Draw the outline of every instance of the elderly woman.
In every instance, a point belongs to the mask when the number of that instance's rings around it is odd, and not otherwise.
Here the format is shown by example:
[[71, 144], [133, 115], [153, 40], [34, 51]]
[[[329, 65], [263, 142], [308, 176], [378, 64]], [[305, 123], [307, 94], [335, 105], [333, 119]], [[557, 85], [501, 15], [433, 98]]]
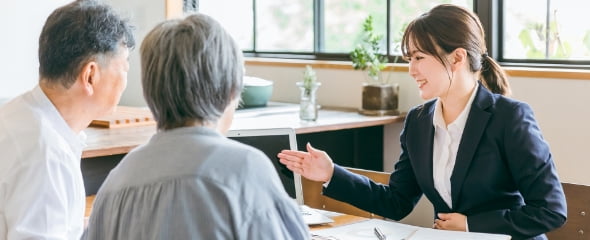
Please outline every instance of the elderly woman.
[[284, 190], [270, 161], [262, 152], [224, 137], [231, 123], [242, 87], [243, 65], [241, 53], [236, 43], [216, 21], [206, 15], [196, 14], [181, 20], [168, 20], [156, 26], [145, 38], [141, 46], [142, 83], [145, 98], [157, 122], [158, 132], [145, 144], [131, 151], [110, 174], [98, 192], [85, 236], [89, 239], [309, 239], [308, 228], [303, 222], [298, 207]]

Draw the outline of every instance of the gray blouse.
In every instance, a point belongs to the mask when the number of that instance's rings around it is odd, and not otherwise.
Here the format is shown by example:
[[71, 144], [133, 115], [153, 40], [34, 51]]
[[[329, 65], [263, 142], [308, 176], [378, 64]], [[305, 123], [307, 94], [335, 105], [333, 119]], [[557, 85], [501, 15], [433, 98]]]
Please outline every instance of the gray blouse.
[[112, 170], [96, 196], [88, 227], [83, 238], [92, 239], [272, 239], [309, 239], [308, 226], [303, 222], [297, 205], [284, 190], [270, 160], [260, 151], [249, 146], [230, 140], [211, 129], [200, 127], [186, 127], [157, 133], [145, 144], [135, 149], [124, 157], [117, 167]]

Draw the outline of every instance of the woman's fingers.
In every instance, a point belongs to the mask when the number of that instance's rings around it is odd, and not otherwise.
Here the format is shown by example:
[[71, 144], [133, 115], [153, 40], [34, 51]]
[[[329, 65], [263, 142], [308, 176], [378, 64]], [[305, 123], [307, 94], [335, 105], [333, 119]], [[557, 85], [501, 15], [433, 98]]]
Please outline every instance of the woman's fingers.
[[280, 152], [277, 156], [281, 159], [283, 159], [290, 162], [293, 161], [300, 161], [302, 157], [300, 157], [293, 155], [281, 153]]
[[300, 173], [303, 170], [304, 166], [309, 168], [309, 164], [304, 164], [304, 160], [309, 159], [309, 154], [305, 153], [301, 154], [301, 152], [297, 152], [293, 151], [287, 152], [283, 151], [277, 155], [279, 158], [281, 163], [287, 166], [290, 170], [295, 171], [299, 171], [296, 173]]
[[302, 172], [303, 174], [303, 169], [301, 168], [299, 168], [289, 164], [285, 164], [286, 167], [293, 172], [298, 174], [303, 175]]
[[296, 151], [290, 150], [284, 150], [277, 154], [278, 157], [281, 163], [285, 165], [287, 168], [295, 173], [299, 174], [308, 179], [315, 181], [321, 181], [325, 182], [329, 180], [333, 172], [333, 164], [331, 160], [325, 152], [314, 148], [309, 144], [307, 144], [307, 149], [309, 152]]
[[309, 154], [309, 153], [301, 151], [286, 150], [282, 150], [279, 154], [289, 155], [298, 157], [302, 158]]
[[439, 224], [441, 224], [441, 220], [437, 219], [435, 219], [433, 226], [434, 229], [443, 229], [441, 225]]

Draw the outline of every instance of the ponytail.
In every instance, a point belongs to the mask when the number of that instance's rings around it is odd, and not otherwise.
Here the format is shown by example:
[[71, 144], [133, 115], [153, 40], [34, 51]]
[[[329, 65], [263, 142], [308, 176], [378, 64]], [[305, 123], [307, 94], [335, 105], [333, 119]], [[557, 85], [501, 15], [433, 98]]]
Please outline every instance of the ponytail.
[[507, 76], [504, 71], [498, 63], [492, 58], [486, 54], [482, 54], [482, 66], [480, 74], [482, 81], [484, 86], [492, 92], [506, 96], [511, 96], [511, 90], [508, 81]]

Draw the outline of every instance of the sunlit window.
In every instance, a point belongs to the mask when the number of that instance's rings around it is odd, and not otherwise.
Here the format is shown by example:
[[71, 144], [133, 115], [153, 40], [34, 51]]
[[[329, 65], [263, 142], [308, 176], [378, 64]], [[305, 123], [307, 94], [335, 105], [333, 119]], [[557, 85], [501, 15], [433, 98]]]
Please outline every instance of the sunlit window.
[[[369, 15], [373, 16], [376, 33], [385, 36], [387, 29], [387, 1], [381, 0], [324, 0], [324, 48], [319, 50], [324, 52], [339, 53], [345, 53], [351, 51], [358, 43], [362, 37], [362, 24], [365, 18]], [[385, 44], [386, 39], [384, 37], [381, 49], [386, 50]]]
[[[529, 63], [586, 64], [590, 63], [590, 22], [583, 19], [588, 9], [578, 6], [581, 0], [517, 0], [511, 1], [495, 0], [321, 0], [191, 0], [196, 1], [193, 5], [201, 12], [211, 15], [221, 22], [236, 39], [246, 54], [285, 57], [302, 56], [306, 58], [330, 58], [348, 60], [349, 52], [359, 44], [362, 38], [362, 23], [370, 14], [373, 18], [375, 32], [383, 36], [380, 46], [382, 53], [390, 55], [390, 60], [400, 53], [399, 45], [404, 30], [409, 22], [438, 4], [447, 3], [459, 5], [487, 15], [482, 21], [490, 37], [488, 49], [492, 56], [504, 63]], [[496, 11], [494, 5], [501, 6]]]
[[582, 2], [578, 0], [520, 0], [518, 1], [504, 1], [503, 14], [504, 21], [503, 54], [504, 59], [561, 60], [590, 60], [590, 22], [583, 18], [588, 15], [588, 9], [578, 5]]
[[[244, 51], [248, 52], [269, 53], [330, 53], [346, 55], [359, 43], [362, 37], [361, 33], [363, 20], [370, 15], [374, 17], [375, 31], [383, 36], [382, 45], [382, 50], [385, 55], [389, 48], [391, 54], [397, 54], [395, 44], [400, 41], [403, 29], [413, 18], [435, 6], [442, 3], [452, 3], [472, 8], [472, 0], [422, 0], [404, 1], [382, 0], [242, 0], [238, 1], [230, 0], [203, 0], [196, 3], [198, 10], [212, 16], [222, 23], [237, 40]], [[388, 32], [387, 25], [388, 20], [391, 26]]]
[[313, 52], [314, 48], [313, 13], [313, 0], [256, 0], [256, 51], [283, 52]]

